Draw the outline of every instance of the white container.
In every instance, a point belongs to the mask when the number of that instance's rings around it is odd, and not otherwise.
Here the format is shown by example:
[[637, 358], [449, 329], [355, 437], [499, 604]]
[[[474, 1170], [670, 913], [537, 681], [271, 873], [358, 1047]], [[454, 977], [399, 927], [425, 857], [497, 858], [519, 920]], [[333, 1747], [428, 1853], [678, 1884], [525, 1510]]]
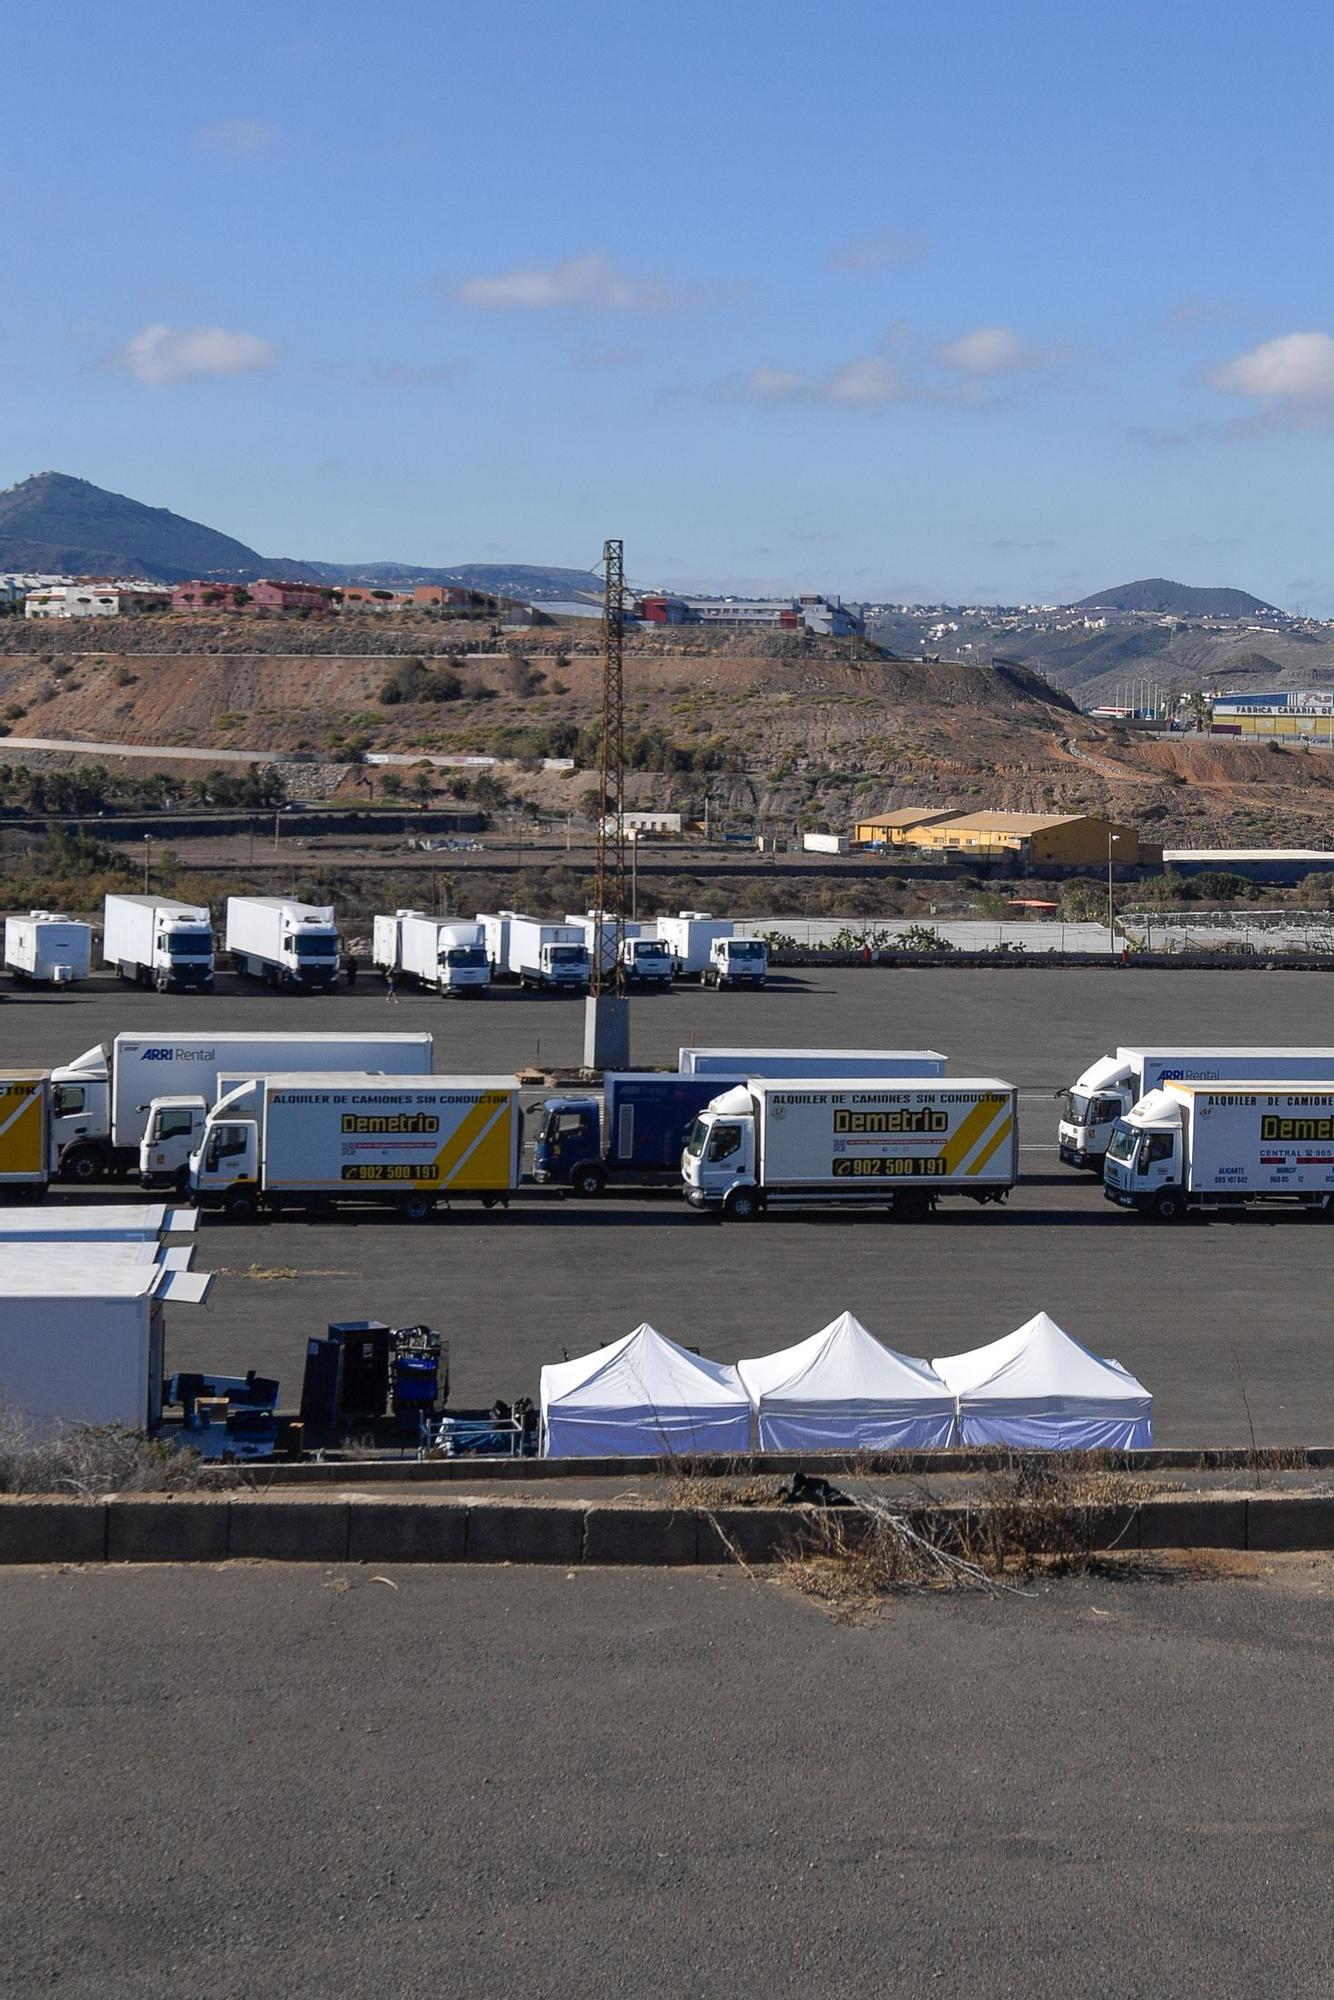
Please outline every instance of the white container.
[[377, 914], [373, 917], [372, 932], [372, 961], [375, 968], [384, 972], [398, 973], [403, 970], [402, 953], [402, 932], [405, 919], [424, 917], [425, 913], [411, 909], [401, 909], [391, 914]]
[[61, 1253], [45, 1258], [37, 1245], [22, 1269], [0, 1269], [0, 1404], [43, 1431], [69, 1425], [118, 1425], [141, 1430], [159, 1421], [164, 1360], [164, 1302], [200, 1303], [208, 1292], [210, 1274], [175, 1270], [161, 1264], [77, 1263]]
[[802, 835], [802, 849], [808, 852], [839, 855], [848, 853], [848, 841], [846, 836], [826, 833], [808, 832]]
[[692, 1075], [759, 1076], [776, 1079], [799, 1076], [814, 1076], [824, 1078], [944, 1075], [948, 1058], [932, 1050], [842, 1050], [712, 1047], [679, 1049], [678, 1072]]
[[715, 939], [733, 936], [733, 920], [716, 918], [705, 912], [684, 911], [675, 917], [660, 916], [657, 920], [657, 934], [671, 948], [677, 976], [699, 976], [709, 967], [710, 949]]
[[290, 991], [319, 992], [331, 990], [336, 984], [339, 967], [339, 940], [331, 906], [309, 906], [285, 897], [228, 897], [226, 908], [226, 944], [238, 972]]
[[214, 979], [212, 926], [207, 908], [156, 896], [109, 894], [104, 901], [102, 961], [115, 966], [123, 979], [142, 987], [153, 986], [159, 991], [211, 990]]
[[85, 980], [91, 972], [92, 928], [89, 923], [41, 910], [5, 918], [4, 932], [4, 966], [17, 980], [55, 985], [71, 985]]

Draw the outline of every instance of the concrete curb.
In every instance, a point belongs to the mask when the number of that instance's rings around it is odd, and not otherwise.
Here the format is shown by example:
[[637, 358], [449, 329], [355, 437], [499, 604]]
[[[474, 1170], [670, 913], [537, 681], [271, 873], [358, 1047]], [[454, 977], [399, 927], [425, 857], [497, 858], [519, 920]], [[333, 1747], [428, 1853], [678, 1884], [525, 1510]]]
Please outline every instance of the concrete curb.
[[[796, 1552], [825, 1514], [805, 1507], [685, 1509], [562, 1502], [338, 1499], [146, 1495], [99, 1499], [0, 1498], [0, 1565], [257, 1560], [292, 1562], [394, 1562], [676, 1566], [772, 1563]], [[1111, 1509], [1089, 1524], [1089, 1546], [1125, 1550], [1252, 1550], [1270, 1553], [1334, 1550], [1334, 1493], [1146, 1497], [1138, 1506]], [[921, 1523], [945, 1523], [975, 1509], [946, 1505], [921, 1512]], [[838, 1510], [849, 1531], [863, 1517]]]

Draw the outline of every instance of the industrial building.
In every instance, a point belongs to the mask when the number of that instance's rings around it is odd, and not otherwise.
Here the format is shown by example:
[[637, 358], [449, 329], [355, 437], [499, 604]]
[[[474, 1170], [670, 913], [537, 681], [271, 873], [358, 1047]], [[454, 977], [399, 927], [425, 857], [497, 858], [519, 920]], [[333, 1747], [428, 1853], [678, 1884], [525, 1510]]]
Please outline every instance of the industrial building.
[[1135, 828], [1094, 815], [1047, 814], [1000, 811], [913, 813], [911, 809], [858, 822], [857, 835], [859, 842], [870, 832], [872, 844], [893, 846], [927, 854], [968, 857], [989, 861], [1012, 859], [1022, 864], [1061, 867], [1105, 866], [1110, 857], [1118, 867], [1160, 860], [1160, 849], [1142, 843]]
[[639, 599], [638, 614], [645, 622], [656, 624], [682, 624], [733, 625], [795, 631], [802, 630], [830, 636], [861, 636], [865, 629], [861, 612], [844, 604], [841, 598], [815, 593], [776, 598], [684, 597], [654, 591]]
[[1230, 693], [1213, 697], [1211, 733], [1219, 735], [1254, 736], [1269, 738], [1304, 738], [1334, 745], [1334, 688], [1319, 690], [1282, 691], [1265, 693]]

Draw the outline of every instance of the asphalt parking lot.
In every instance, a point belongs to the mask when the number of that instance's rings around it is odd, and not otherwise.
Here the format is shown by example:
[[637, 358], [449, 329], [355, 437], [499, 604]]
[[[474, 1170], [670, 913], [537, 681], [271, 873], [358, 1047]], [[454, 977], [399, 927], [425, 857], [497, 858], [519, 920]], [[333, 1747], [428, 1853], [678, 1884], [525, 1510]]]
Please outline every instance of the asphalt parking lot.
[[842, 1626], [782, 1586], [727, 1574], [233, 1566], [0, 1573], [6, 1652], [5, 1748], [13, 1809], [0, 1819], [0, 1873], [10, 1914], [0, 1993], [145, 2000], [199, 1988], [220, 2000], [279, 1988], [292, 1998], [528, 1992], [553, 2000], [608, 1994], [726, 1996], [1032, 1995], [1034, 2000], [1261, 1994], [1325, 2000], [1334, 1975], [1329, 1914], [1331, 1559], [1286, 1558], [1225, 1580], [1046, 1582], [1021, 1595], [899, 1599], [872, 1625]]
[[[896, 1348], [929, 1357], [982, 1343], [1045, 1308], [1083, 1342], [1131, 1367], [1156, 1394], [1156, 1436], [1162, 1444], [1311, 1444], [1334, 1437], [1328, 1226], [1291, 1213], [1158, 1229], [1113, 1210], [1094, 1182], [1061, 1167], [1055, 1152], [1056, 1092], [1095, 1056], [1121, 1043], [1297, 1044], [1330, 1041], [1334, 983], [1319, 974], [1096, 970], [808, 971], [785, 978], [760, 995], [682, 991], [635, 1001], [633, 1055], [638, 1064], [672, 1063], [680, 1044], [936, 1047], [949, 1056], [954, 1074], [999, 1075], [1020, 1086], [1023, 1184], [1003, 1210], [951, 1204], [922, 1226], [834, 1213], [773, 1217], [747, 1228], [693, 1215], [675, 1197], [516, 1204], [506, 1215], [467, 1208], [417, 1229], [372, 1211], [242, 1230], [209, 1219], [200, 1230], [195, 1266], [219, 1271], [208, 1309], [177, 1308], [169, 1321], [168, 1365], [275, 1373], [295, 1404], [306, 1337], [332, 1319], [427, 1320], [450, 1340], [453, 1403], [478, 1404], [535, 1392], [541, 1363], [585, 1350], [648, 1319], [669, 1335], [724, 1360], [792, 1344], [847, 1307]], [[215, 997], [192, 1000], [137, 993], [100, 980], [70, 995], [8, 993], [0, 1011], [3, 1061], [56, 1063], [121, 1030], [148, 1026], [432, 1028], [438, 1071], [487, 1072], [577, 1063], [582, 1049], [582, 1005], [502, 990], [476, 1004], [405, 992], [396, 1009], [364, 977], [354, 994], [287, 1000], [223, 983]]]

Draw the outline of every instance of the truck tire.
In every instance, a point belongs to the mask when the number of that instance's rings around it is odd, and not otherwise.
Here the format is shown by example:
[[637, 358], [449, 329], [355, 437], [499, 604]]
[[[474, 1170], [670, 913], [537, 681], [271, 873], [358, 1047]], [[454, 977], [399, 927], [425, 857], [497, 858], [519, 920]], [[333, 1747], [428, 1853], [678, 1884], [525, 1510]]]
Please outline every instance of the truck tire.
[[434, 1212], [435, 1204], [434, 1197], [428, 1192], [421, 1190], [415, 1190], [400, 1197], [398, 1206], [400, 1216], [403, 1220], [411, 1222], [423, 1222], [429, 1220]]
[[932, 1213], [932, 1205], [929, 1197], [923, 1190], [909, 1189], [900, 1191], [891, 1196], [888, 1207], [891, 1218], [905, 1222], [916, 1223], [929, 1219]]
[[258, 1198], [252, 1189], [238, 1188], [228, 1193], [222, 1204], [222, 1210], [228, 1220], [242, 1224], [256, 1223], [259, 1216]]
[[60, 1161], [60, 1178], [80, 1184], [90, 1184], [102, 1178], [106, 1171], [106, 1163], [103, 1155], [97, 1147], [90, 1145], [79, 1145], [71, 1148]]
[[602, 1193], [606, 1184], [606, 1178], [602, 1169], [594, 1163], [587, 1163], [574, 1169], [570, 1176], [571, 1191], [578, 1197], [587, 1199], [596, 1197]]
[[1186, 1209], [1184, 1198], [1178, 1190], [1164, 1189], [1154, 1199], [1150, 1213], [1155, 1221], [1163, 1223], [1176, 1223], [1185, 1219]]
[[764, 1211], [762, 1198], [758, 1190], [751, 1188], [738, 1188], [731, 1191], [725, 1199], [723, 1206], [724, 1216], [737, 1221], [752, 1221], [760, 1218]]

